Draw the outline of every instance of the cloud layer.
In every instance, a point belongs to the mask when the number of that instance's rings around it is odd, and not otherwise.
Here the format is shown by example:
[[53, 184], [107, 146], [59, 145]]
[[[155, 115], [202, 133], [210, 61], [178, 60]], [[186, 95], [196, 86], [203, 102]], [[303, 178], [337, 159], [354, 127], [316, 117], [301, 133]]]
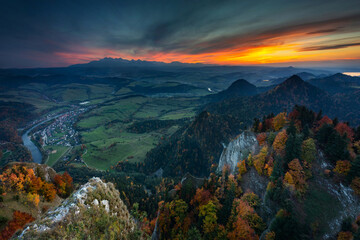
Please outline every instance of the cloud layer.
[[88, 61], [104, 57], [142, 58], [147, 60], [170, 61], [201, 62], [225, 64], [249, 64], [294, 61], [320, 61], [342, 59], [357, 59], [360, 54], [360, 10], [357, 0], [341, 1], [259, 1], [205, 1], [156, 1], [136, 0], [126, 1], [83, 1], [13, 0], [2, 3], [0, 10], [0, 67], [40, 67], [61, 66]]

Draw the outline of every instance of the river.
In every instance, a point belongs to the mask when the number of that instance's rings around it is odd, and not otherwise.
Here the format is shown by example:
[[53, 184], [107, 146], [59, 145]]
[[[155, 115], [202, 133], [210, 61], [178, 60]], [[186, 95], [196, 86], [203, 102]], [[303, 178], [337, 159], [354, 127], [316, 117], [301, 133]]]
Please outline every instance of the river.
[[42, 155], [40, 151], [36, 145], [31, 141], [29, 134], [34, 128], [42, 124], [58, 117], [62, 115], [62, 114], [55, 116], [38, 123], [33, 126], [25, 132], [22, 136], [22, 140], [24, 144], [25, 147], [30, 151], [34, 162], [37, 163], [41, 164], [42, 162]]

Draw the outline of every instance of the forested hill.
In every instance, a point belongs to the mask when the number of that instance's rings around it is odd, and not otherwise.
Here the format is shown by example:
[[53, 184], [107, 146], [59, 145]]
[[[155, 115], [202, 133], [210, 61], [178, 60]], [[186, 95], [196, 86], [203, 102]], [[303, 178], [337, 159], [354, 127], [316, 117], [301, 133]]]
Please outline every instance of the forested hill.
[[160, 212], [155, 233], [161, 239], [228, 239], [233, 240], [244, 239], [264, 239], [268, 240], [299, 239], [359, 239], [360, 233], [357, 217], [360, 212], [359, 196], [360, 192], [360, 128], [353, 129], [345, 123], [334, 120], [306, 108], [297, 106], [289, 114], [282, 112], [275, 116], [265, 116], [263, 121], [254, 121], [252, 129], [255, 134], [261, 149], [258, 153], [248, 155], [236, 160], [238, 164], [234, 173], [226, 166], [221, 170], [211, 172], [209, 177], [198, 187], [185, 179], [172, 190], [170, 197], [159, 205]]
[[275, 114], [284, 111], [291, 111], [294, 106], [301, 105], [308, 107], [317, 112], [321, 111], [325, 114], [333, 118], [339, 116], [339, 120], [348, 121], [353, 125], [359, 124], [360, 118], [360, 104], [356, 104], [360, 101], [360, 93], [338, 98], [304, 81], [299, 77], [294, 75], [276, 87], [266, 92], [254, 96], [246, 97], [237, 97], [210, 104], [205, 107], [205, 112], [196, 117], [193, 123], [180, 130], [169, 139], [165, 140], [147, 154], [146, 163], [150, 172], [162, 168], [165, 170], [165, 175], [178, 175], [180, 176], [188, 171], [193, 174], [199, 176], [203, 176], [209, 173], [210, 165], [217, 162], [222, 150], [222, 143], [228, 143], [230, 139], [238, 135], [241, 129], [246, 129], [251, 125], [254, 118], [260, 118], [264, 115]]

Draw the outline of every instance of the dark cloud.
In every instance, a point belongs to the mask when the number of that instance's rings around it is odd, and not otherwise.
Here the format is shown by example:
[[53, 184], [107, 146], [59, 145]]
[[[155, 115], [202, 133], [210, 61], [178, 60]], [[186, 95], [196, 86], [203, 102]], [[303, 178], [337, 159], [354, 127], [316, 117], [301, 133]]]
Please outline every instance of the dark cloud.
[[85, 53], [93, 49], [102, 50], [111, 50], [130, 53], [134, 55], [146, 53], [157, 52], [188, 54], [203, 54], [219, 51], [260, 46], [272, 43], [282, 44], [287, 35], [296, 33], [311, 34], [321, 34], [342, 32], [347, 33], [359, 30], [360, 22], [360, 11], [357, 0], [342, 1], [330, 0], [324, 4], [314, 0], [294, 1], [277, 0], [273, 1], [202, 0], [193, 1], [187, 0], [154, 0], [150, 1], [138, 0], [107, 1], [83, 0], [72, 1], [68, 0], [38, 0], [34, 1], [24, 0], [2, 1], [0, 9], [0, 67], [16, 67], [59, 66], [68, 64], [58, 53]]
[[314, 31], [308, 33], [306, 33], [310, 35], [313, 34], [329, 33], [335, 32], [339, 30], [340, 29], [342, 28], [332, 28], [330, 29], [325, 29]]
[[312, 51], [325, 50], [338, 49], [345, 48], [353, 46], [360, 46], [360, 42], [356, 43], [341, 44], [333, 45], [326, 45], [316, 46], [306, 47], [299, 50], [301, 51]]

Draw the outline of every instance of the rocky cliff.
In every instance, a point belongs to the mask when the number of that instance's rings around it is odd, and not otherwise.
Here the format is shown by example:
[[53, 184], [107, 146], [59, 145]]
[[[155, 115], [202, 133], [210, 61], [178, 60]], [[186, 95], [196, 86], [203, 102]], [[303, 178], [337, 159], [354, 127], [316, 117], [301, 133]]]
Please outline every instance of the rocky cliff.
[[234, 173], [236, 166], [239, 161], [244, 159], [247, 158], [250, 153], [253, 154], [259, 151], [259, 145], [257, 141], [256, 136], [253, 132], [248, 131], [244, 131], [234, 140], [229, 143], [224, 149], [220, 157], [217, 171], [221, 171], [222, 170], [224, 166], [229, 166], [231, 173]]

